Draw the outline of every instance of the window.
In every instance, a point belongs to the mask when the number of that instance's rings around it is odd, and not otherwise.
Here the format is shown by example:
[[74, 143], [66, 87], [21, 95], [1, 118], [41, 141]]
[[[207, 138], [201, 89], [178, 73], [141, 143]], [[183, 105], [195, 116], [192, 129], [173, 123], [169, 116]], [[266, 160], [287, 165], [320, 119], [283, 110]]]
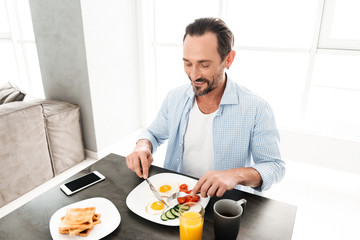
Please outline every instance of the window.
[[360, 1], [356, 0], [327, 0], [324, 5], [323, 23], [322, 26], [320, 40], [319, 44], [319, 48], [337, 49], [358, 50], [360, 49], [360, 15], [358, 14], [360, 9]]
[[10, 81], [17, 85], [29, 95], [36, 97], [44, 97], [38, 57], [34, 36], [30, 11], [29, 2], [26, 0], [0, 0], [0, 61], [1, 71], [0, 84]]
[[156, 95], [147, 94], [148, 98], [147, 105], [154, 110], [148, 113], [147, 119], [152, 121], [169, 90], [189, 81], [183, 70], [182, 55], [182, 39], [186, 25], [198, 17], [220, 17], [228, 24], [235, 36], [235, 49], [237, 53], [233, 66], [228, 71], [230, 77], [265, 98], [272, 105], [280, 129], [290, 129], [314, 133], [331, 137], [360, 141], [360, 114], [358, 110], [360, 99], [360, 29], [360, 4], [358, 0], [261, 0], [254, 1], [242, 0], [178, 1], [155, 0], [151, 1], [143, 0], [143, 5], [149, 13], [143, 16], [142, 22], [146, 61], [153, 63], [155, 71], [144, 71], [145, 81], [152, 82], [155, 89]]
[[292, 0], [273, 0], [267, 1], [229, 0], [227, 3], [225, 18], [227, 24], [232, 31], [235, 37], [235, 45], [245, 47], [284, 48], [290, 49], [295, 48], [308, 49], [312, 46], [313, 35], [316, 17], [317, 1], [311, 0], [296, 1]]

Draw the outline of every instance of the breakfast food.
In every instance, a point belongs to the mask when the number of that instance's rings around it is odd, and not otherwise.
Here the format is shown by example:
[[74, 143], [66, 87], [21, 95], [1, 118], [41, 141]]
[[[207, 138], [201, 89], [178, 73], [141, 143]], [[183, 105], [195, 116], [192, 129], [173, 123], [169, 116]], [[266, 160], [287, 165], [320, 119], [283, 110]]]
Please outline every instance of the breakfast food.
[[200, 196], [198, 195], [190, 196], [192, 195], [187, 195], [183, 197], [178, 197], [177, 200], [179, 204], [180, 204], [191, 202], [196, 202], [200, 201]]
[[59, 228], [59, 232], [62, 234], [69, 234], [69, 236], [79, 235], [80, 236], [87, 236], [95, 225], [101, 223], [100, 218], [101, 215], [99, 213], [95, 213], [95, 207], [89, 207], [87, 208], [70, 208], [66, 210], [66, 215], [61, 218], [61, 222]]
[[153, 200], [151, 201], [150, 201], [148, 205], [147, 205], [145, 210], [146, 212], [147, 213], [151, 215], [157, 215], [161, 214], [165, 211], [165, 207], [164, 203], [163, 203], [159, 201]]
[[[180, 215], [179, 210], [181, 206], [183, 206], [184, 203], [195, 202], [196, 202], [200, 201], [201, 197], [197, 195], [191, 196], [192, 195], [187, 195], [184, 197], [178, 197], [177, 200], [179, 204], [176, 205], [172, 208], [168, 210], [164, 213], [161, 216], [161, 220], [165, 221], [170, 220], [172, 220], [178, 218]], [[189, 209], [188, 206], [183, 207], [183, 208], [185, 211]]]
[[[198, 195], [190, 196], [192, 191], [188, 186], [187, 184], [181, 184], [168, 182], [162, 185], [161, 184], [155, 185], [156, 190], [160, 193], [161, 197], [171, 206], [168, 207], [162, 202], [152, 197], [147, 203], [145, 208], [145, 212], [149, 215], [160, 215], [161, 220], [166, 221], [176, 219], [180, 216], [179, 210], [181, 206], [185, 203], [192, 202], [199, 202], [202, 198]], [[181, 194], [174, 194], [176, 193], [183, 193]], [[171, 201], [176, 199], [178, 201]], [[182, 209], [186, 210], [186, 207]]]
[[179, 191], [182, 192], [186, 192], [184, 193], [190, 194], [192, 190], [188, 190], [188, 185], [186, 184], [181, 184], [179, 187]]
[[[175, 205], [173, 208], [172, 208], [168, 210], [160, 216], [161, 220], [165, 221], [170, 220], [172, 220], [178, 218], [180, 215], [179, 210], [182, 205], [180, 204]], [[189, 209], [190, 207], [187, 208], [187, 206], [184, 208], [183, 208], [185, 211]]]
[[[187, 203], [188, 202], [196, 202], [200, 201], [200, 196], [198, 195], [190, 196], [192, 195], [187, 195], [183, 197], [178, 197], [177, 200], [179, 204]], [[191, 194], [192, 190], [188, 190], [188, 185], [186, 184], [181, 184], [179, 187], [179, 191], [182, 192], [184, 192], [188, 194]]]
[[169, 197], [174, 193], [178, 191], [178, 184], [172, 183], [168, 183], [164, 185], [162, 185], [157, 189], [160, 193], [162, 197]]
[[192, 202], [198, 202], [202, 198], [198, 195], [191, 196], [191, 190], [189, 190], [187, 184], [165, 184], [167, 185], [162, 185], [157, 189], [163, 197], [170, 197], [173, 193], [178, 192], [183, 192], [189, 195], [182, 197], [177, 197], [177, 204], [171, 208], [167, 209], [165, 205], [161, 202], [156, 200], [150, 201], [146, 207], [146, 213], [152, 215], [157, 215], [161, 214], [161, 220], [166, 221], [176, 219], [180, 216], [179, 211], [180, 207], [185, 203]]

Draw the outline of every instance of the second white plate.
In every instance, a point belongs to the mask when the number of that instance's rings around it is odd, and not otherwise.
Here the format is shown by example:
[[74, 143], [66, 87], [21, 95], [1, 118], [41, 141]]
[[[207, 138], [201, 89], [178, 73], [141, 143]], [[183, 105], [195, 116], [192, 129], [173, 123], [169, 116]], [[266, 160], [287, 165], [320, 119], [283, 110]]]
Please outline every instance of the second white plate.
[[[104, 237], [114, 231], [119, 225], [121, 221], [121, 217], [119, 212], [114, 204], [109, 200], [105, 198], [98, 197], [96, 198], [92, 198], [77, 202], [66, 206], [56, 211], [52, 216], [50, 220], [49, 226], [51, 235], [54, 240], [76, 240], [95, 239], [99, 239]], [[75, 236], [70, 237], [68, 234], [60, 234], [58, 228], [61, 221], [61, 217], [65, 216], [67, 208], [85, 208], [87, 207], [96, 207], [95, 213], [101, 213], [101, 218], [100, 216], [101, 223], [96, 225], [91, 231], [87, 237]]]

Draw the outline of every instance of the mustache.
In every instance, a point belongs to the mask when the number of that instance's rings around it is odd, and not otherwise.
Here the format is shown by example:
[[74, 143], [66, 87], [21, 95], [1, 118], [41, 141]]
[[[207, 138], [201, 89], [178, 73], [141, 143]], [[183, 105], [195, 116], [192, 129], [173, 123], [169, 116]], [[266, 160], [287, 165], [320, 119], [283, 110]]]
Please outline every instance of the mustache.
[[[204, 78], [199, 78], [195, 80], [194, 81], [195, 82], [205, 82], [209, 84], [210, 84], [210, 81], [208, 79]], [[189, 78], [192, 83], [193, 81], [193, 80], [191, 80], [190, 76]]]

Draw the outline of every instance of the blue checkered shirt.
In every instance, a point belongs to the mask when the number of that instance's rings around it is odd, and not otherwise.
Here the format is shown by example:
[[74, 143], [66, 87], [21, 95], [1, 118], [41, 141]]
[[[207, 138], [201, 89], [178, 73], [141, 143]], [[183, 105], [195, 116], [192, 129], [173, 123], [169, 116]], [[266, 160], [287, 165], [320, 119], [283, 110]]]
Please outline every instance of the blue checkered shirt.
[[[272, 184], [281, 180], [285, 173], [285, 164], [280, 155], [279, 146], [279, 134], [276, 125], [273, 113], [268, 103], [247, 89], [234, 82], [228, 77], [225, 90], [220, 103], [219, 108], [213, 121], [213, 138], [214, 164], [215, 170], [222, 170], [243, 167], [252, 167], [260, 173], [263, 182], [261, 187], [254, 189], [260, 191], [265, 190], [270, 188]], [[148, 139], [152, 144], [154, 153], [158, 146], [168, 139], [168, 145], [164, 163], [164, 167], [174, 171], [181, 172], [182, 168], [182, 161], [184, 153], [184, 134], [185, 134], [190, 112], [195, 97], [191, 84], [187, 84], [170, 91], [165, 99], [157, 116], [153, 123], [142, 133], [139, 139]]]

